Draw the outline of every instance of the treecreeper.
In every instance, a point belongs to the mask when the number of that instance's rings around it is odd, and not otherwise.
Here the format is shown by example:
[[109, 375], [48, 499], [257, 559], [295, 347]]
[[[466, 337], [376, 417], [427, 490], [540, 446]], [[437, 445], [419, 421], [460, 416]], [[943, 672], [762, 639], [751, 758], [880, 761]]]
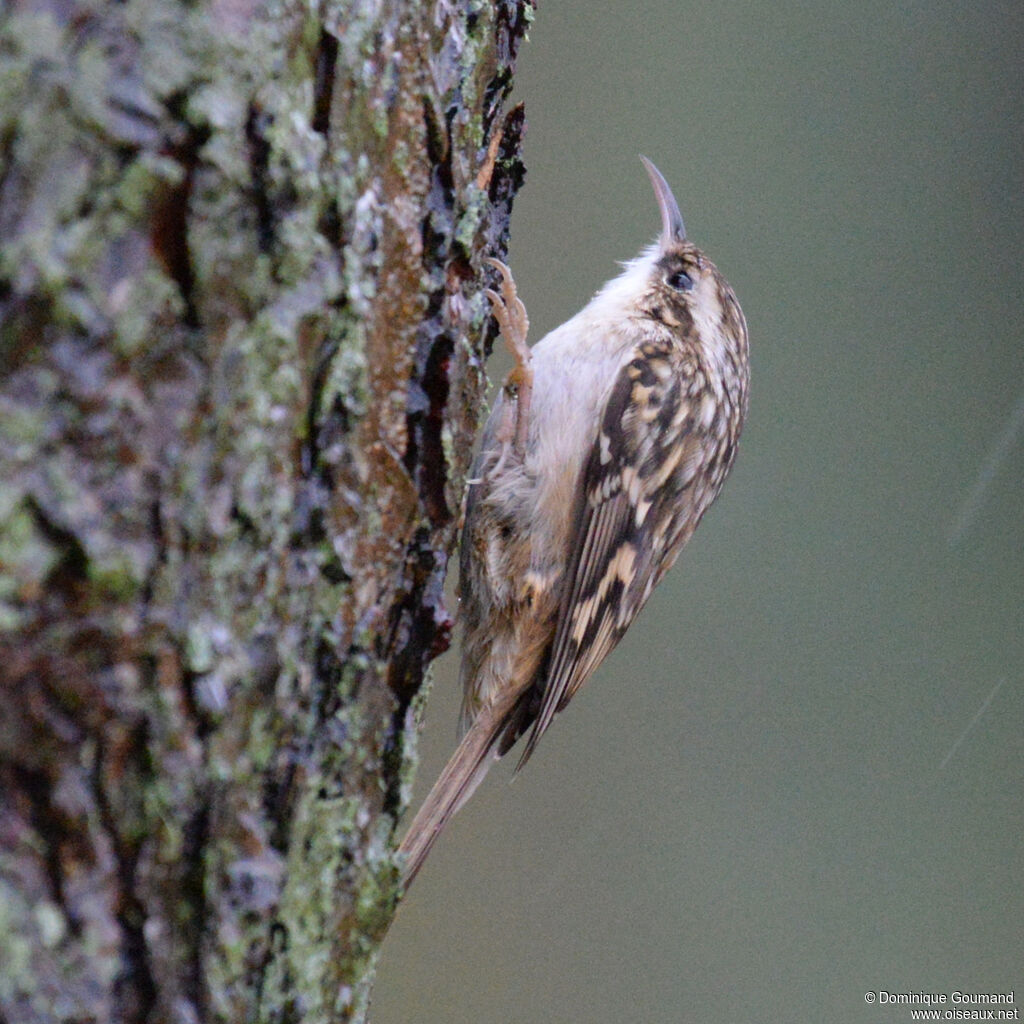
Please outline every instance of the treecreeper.
[[526, 343], [528, 320], [508, 268], [492, 259], [501, 290], [488, 290], [495, 317], [516, 362], [489, 416], [471, 473], [460, 555], [460, 614], [463, 624], [461, 741], [401, 842], [404, 885], [410, 885], [446, 823], [471, 795], [492, 762], [525, 737], [518, 765], [521, 769], [554, 718], [620, 640], [716, 498], [732, 466], [748, 406], [748, 330], [734, 291], [712, 262], [688, 238], [677, 203], [662, 174], [643, 157], [661, 212], [661, 236], [599, 291], [582, 310], [531, 348]]

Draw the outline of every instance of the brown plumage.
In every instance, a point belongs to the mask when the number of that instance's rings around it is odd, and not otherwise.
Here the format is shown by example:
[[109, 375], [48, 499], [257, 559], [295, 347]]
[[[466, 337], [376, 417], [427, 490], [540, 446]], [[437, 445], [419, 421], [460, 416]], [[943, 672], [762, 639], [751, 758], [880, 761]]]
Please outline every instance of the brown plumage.
[[526, 317], [507, 269], [492, 260], [502, 274], [502, 293], [487, 292], [517, 363], [489, 418], [473, 470], [461, 547], [460, 592], [463, 623], [463, 739], [402, 841], [406, 886], [413, 880], [440, 831], [484, 777], [492, 755], [500, 757], [528, 732], [518, 765], [522, 767], [553, 719], [623, 636], [716, 497], [733, 462], [747, 408], [748, 346], [745, 320], [731, 288], [710, 261], [686, 239], [682, 217], [665, 179], [644, 159], [662, 212], [661, 238], [604, 287], [584, 309], [529, 350], [525, 345]]

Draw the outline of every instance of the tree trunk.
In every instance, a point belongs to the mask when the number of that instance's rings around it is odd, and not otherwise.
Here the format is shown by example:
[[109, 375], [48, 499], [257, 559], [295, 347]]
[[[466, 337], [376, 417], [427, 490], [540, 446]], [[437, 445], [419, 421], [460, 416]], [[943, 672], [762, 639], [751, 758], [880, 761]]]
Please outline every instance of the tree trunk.
[[416, 706], [427, 663], [449, 644], [442, 587], [484, 388], [486, 307], [478, 278], [481, 256], [503, 252], [512, 198], [521, 183], [521, 110], [501, 114], [532, 0], [354, 0], [316, 4], [263, 0], [13, 0], [0, 29], [0, 1022], [335, 1021], [363, 1018], [377, 948], [397, 904], [393, 835], [415, 760]]

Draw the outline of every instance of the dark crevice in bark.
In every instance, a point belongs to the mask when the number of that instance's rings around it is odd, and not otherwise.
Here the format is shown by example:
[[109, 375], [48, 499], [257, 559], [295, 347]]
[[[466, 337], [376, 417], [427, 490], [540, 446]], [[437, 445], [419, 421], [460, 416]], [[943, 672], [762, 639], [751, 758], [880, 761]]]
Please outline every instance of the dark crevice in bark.
[[326, 208], [319, 222], [319, 230], [336, 251], [341, 251], [344, 244], [344, 238], [342, 224], [336, 207], [332, 204]]
[[323, 393], [334, 358], [338, 350], [338, 341], [332, 338], [325, 342], [318, 351], [312, 377], [307, 413], [306, 432], [307, 439], [301, 461], [302, 471], [307, 478], [318, 477], [328, 489], [333, 490], [334, 482], [332, 469], [319, 458], [319, 454], [326, 446], [326, 437], [347, 436], [351, 426], [351, 418], [340, 393], [335, 392], [332, 397], [331, 407], [321, 421], [320, 416]]
[[495, 29], [496, 49], [499, 71], [488, 84], [485, 91], [483, 109], [484, 137], [489, 135], [494, 117], [498, 115], [511, 87], [519, 47], [525, 38], [529, 22], [528, 10], [536, 9], [535, 0], [523, 4], [517, 0], [500, 0], [496, 3], [497, 19]]
[[[42, 771], [31, 769], [23, 765], [11, 764], [0, 777], [6, 794], [22, 794], [28, 802], [29, 808], [28, 820], [40, 840], [40, 858], [44, 866], [50, 897], [65, 912], [71, 935], [77, 938], [81, 933], [81, 923], [66, 897], [65, 888], [66, 881], [62, 855], [65, 844], [74, 844], [79, 831], [53, 804], [53, 781]], [[4, 777], [9, 771], [10, 779]]]
[[451, 111], [442, 119], [429, 103], [424, 103], [425, 138], [431, 170], [430, 189], [427, 198], [427, 215], [423, 224], [423, 263], [428, 266], [439, 256], [447, 255], [446, 242], [452, 230], [455, 197], [450, 154], [451, 134]]
[[287, 854], [290, 845], [291, 823], [291, 811], [297, 767], [297, 760], [293, 757], [279, 774], [269, 772], [264, 776], [262, 792], [262, 803], [271, 826], [268, 836], [268, 842], [273, 849], [283, 855]]
[[189, 240], [189, 208], [200, 151], [209, 139], [210, 132], [206, 127], [189, 125], [183, 121], [187, 97], [179, 94], [168, 102], [168, 108], [174, 116], [181, 118], [180, 138], [168, 141], [164, 148], [165, 155], [171, 156], [181, 165], [183, 173], [179, 183], [167, 186], [156, 198], [151, 221], [151, 242], [154, 253], [177, 285], [185, 306], [184, 325], [190, 328], [198, 328], [200, 324], [195, 295], [195, 278]]
[[194, 724], [197, 738], [204, 742], [215, 728], [216, 716], [212, 715], [207, 708], [207, 703], [199, 697], [198, 692], [205, 674], [186, 669], [182, 671], [181, 681], [183, 700], [190, 719]]
[[60, 592], [65, 592], [86, 581], [88, 573], [88, 556], [80, 540], [75, 534], [52, 520], [33, 495], [28, 495], [25, 499], [25, 503], [33, 518], [37, 527], [46, 540], [62, 553], [60, 559], [50, 572], [47, 582], [48, 586]]
[[240, 540], [247, 541], [251, 543], [260, 543], [260, 532], [257, 525], [249, 514], [236, 503], [232, 503], [230, 511], [231, 520], [238, 525], [238, 536]]
[[268, 253], [273, 248], [275, 239], [274, 204], [270, 191], [270, 184], [268, 172], [271, 150], [266, 134], [272, 122], [272, 117], [261, 110], [257, 104], [251, 103], [245, 127], [245, 135], [249, 150], [252, 201], [256, 212], [256, 236], [261, 252]]
[[[0, 134], [0, 200], [4, 197], [7, 186], [15, 166], [14, 159], [14, 147], [16, 134], [13, 124]], [[0, 286], [7, 283], [0, 277]], [[0, 228], [4, 227], [3, 221], [0, 219]], [[0, 201], [0, 209], [6, 204]]]
[[203, 798], [199, 807], [185, 825], [182, 858], [184, 869], [181, 886], [182, 910], [187, 916], [188, 923], [182, 929], [187, 945], [184, 987], [201, 1020], [207, 1019], [207, 1003], [203, 962], [203, 926], [207, 918], [206, 875], [204, 854], [210, 837], [211, 812], [208, 799]]
[[339, 45], [336, 37], [326, 29], [322, 29], [320, 39], [314, 57], [314, 78], [312, 128], [329, 140], [330, 134], [330, 115], [334, 91], [336, 65]]
[[272, 1015], [264, 1012], [264, 992], [267, 979], [265, 967], [274, 961], [285, 962], [289, 941], [288, 927], [279, 920], [274, 920], [270, 925], [267, 945], [265, 950], [264, 963], [256, 969], [255, 989], [256, 993], [254, 1003], [256, 1011], [250, 1019], [259, 1021], [270, 1020], [277, 1024], [301, 1024], [301, 1016], [296, 1014], [294, 999], [291, 995], [294, 985], [292, 973], [284, 971], [275, 993], [281, 998], [281, 1003], [276, 1006]]
[[[144, 928], [147, 913], [137, 891], [136, 871], [139, 853], [139, 842], [127, 840], [121, 831], [117, 813], [111, 805], [107, 790], [115, 782], [105, 774], [106, 748], [103, 732], [97, 734], [96, 776], [92, 784], [101, 826], [109, 839], [114, 855], [117, 879], [116, 919], [121, 932], [122, 970], [112, 985], [120, 1019], [135, 1024], [145, 1024], [155, 1009], [158, 993]], [[133, 728], [126, 744], [129, 756], [135, 760], [140, 776], [151, 774], [147, 766], [148, 728], [144, 720]]]
[[[314, 659], [315, 714], [313, 719], [319, 723], [326, 723], [335, 716], [342, 703], [342, 688], [344, 665], [331, 645], [326, 639], [322, 638], [318, 641]], [[358, 673], [355, 673], [356, 682], [348, 696], [354, 700], [358, 695]], [[332, 740], [341, 744], [346, 739], [345, 735], [332, 736]], [[339, 729], [345, 729], [343, 723], [339, 722], [332, 727]]]
[[409, 552], [407, 576], [412, 582], [412, 589], [401, 596], [392, 609], [391, 624], [387, 636], [387, 648], [391, 651], [387, 679], [389, 688], [396, 698], [396, 707], [382, 754], [382, 772], [385, 782], [384, 811], [397, 815], [401, 808], [401, 786], [402, 749], [400, 741], [406, 709], [421, 685], [428, 664], [449, 648], [454, 624], [447, 610], [444, 593], [444, 581], [447, 562], [446, 554], [431, 547], [426, 529], [417, 532]]
[[[494, 170], [488, 183], [488, 195], [491, 203], [492, 213], [485, 226], [485, 237], [484, 252], [499, 254], [507, 251], [510, 219], [514, 200], [525, 181], [525, 168], [520, 157], [525, 127], [525, 109], [522, 103], [508, 112], [499, 130], [501, 134]], [[483, 352], [486, 357], [490, 352], [491, 344], [496, 336], [496, 328], [487, 332], [483, 342]]]
[[498, 165], [502, 172], [492, 176], [489, 192], [489, 199], [498, 206], [492, 220], [501, 223], [507, 233], [513, 200], [525, 183], [525, 167], [520, 158], [526, 124], [524, 104], [520, 103], [509, 111], [503, 122], [501, 141], [499, 148]]
[[[292, 543], [295, 548], [322, 545], [328, 534], [327, 513], [336, 492], [338, 468], [320, 457], [325, 449], [337, 447], [342, 438], [350, 436], [352, 418], [340, 392], [332, 393], [329, 409], [321, 413], [323, 393], [332, 360], [338, 349], [338, 342], [333, 339], [321, 346], [313, 372], [306, 418], [305, 439], [302, 443], [298, 463], [304, 484], [298, 489], [292, 520]], [[335, 585], [350, 581], [351, 577], [345, 570], [338, 554], [329, 545], [319, 563], [319, 570], [330, 583]]]
[[51, 298], [27, 297], [14, 291], [10, 281], [0, 278], [0, 322], [4, 329], [3, 343], [0, 347], [0, 376], [12, 374], [23, 365], [32, 361], [40, 350], [46, 346], [53, 334], [51, 323], [54, 313], [54, 304]]
[[435, 296], [431, 302], [432, 310], [419, 333], [415, 369], [408, 402], [410, 411], [407, 417], [407, 446], [404, 463], [416, 486], [425, 511], [435, 527], [442, 527], [450, 522], [451, 516], [445, 495], [448, 467], [443, 441], [444, 416], [449, 395], [448, 370], [453, 347], [452, 339], [446, 334], [433, 332], [441, 327], [440, 297]]
[[[426, 512], [435, 526], [444, 526], [451, 518], [444, 493], [447, 476], [447, 464], [441, 434], [449, 393], [448, 374], [453, 344], [445, 325], [445, 291], [443, 287], [429, 295], [427, 312], [417, 333], [416, 353], [407, 406], [405, 466], [415, 483]], [[427, 145], [433, 169], [427, 204], [428, 212], [422, 223], [424, 269], [439, 264], [447, 266], [451, 258], [455, 219], [455, 190], [451, 160], [451, 111], [442, 126], [428, 103], [424, 108]]]
[[438, 547], [438, 534], [450, 526], [452, 518], [446, 495], [450, 468], [442, 436], [450, 393], [449, 380], [454, 341], [447, 327], [447, 291], [453, 263], [465, 261], [455, 237], [457, 197], [451, 160], [453, 107], [440, 118], [432, 104], [424, 103], [425, 134], [432, 172], [425, 216], [421, 226], [424, 270], [439, 266], [445, 269], [445, 283], [429, 295], [427, 308], [418, 332], [407, 398], [405, 467], [412, 479], [429, 524], [417, 530], [408, 547], [404, 577], [409, 585], [397, 595], [389, 613], [390, 625], [378, 654], [388, 662], [388, 686], [398, 700], [383, 754], [386, 811], [396, 814], [400, 808], [401, 728], [407, 706], [420, 687], [428, 663], [449, 647], [451, 623], [444, 601], [443, 586], [447, 557]]
[[167, 542], [164, 529], [158, 476], [153, 472], [149, 477], [149, 486], [153, 493], [153, 497], [149, 505], [149, 532], [154, 544], [155, 556], [141, 588], [140, 596], [143, 621], [147, 621], [157, 580], [167, 561]]

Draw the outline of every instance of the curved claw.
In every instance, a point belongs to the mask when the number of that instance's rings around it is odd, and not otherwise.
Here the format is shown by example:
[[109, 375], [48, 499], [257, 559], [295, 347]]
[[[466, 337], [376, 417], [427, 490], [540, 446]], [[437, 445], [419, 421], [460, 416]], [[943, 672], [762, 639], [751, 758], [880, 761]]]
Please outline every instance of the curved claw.
[[483, 261], [498, 271], [501, 277], [501, 295], [489, 288], [485, 292], [490, 300], [501, 330], [517, 361], [521, 361], [521, 353], [527, 353], [526, 344], [529, 322], [525, 306], [518, 296], [514, 280], [510, 271], [506, 264], [494, 258], [488, 257]]
[[506, 345], [517, 364], [505, 381], [506, 394], [515, 399], [516, 409], [514, 429], [509, 425], [499, 430], [499, 434], [510, 435], [501, 439], [506, 442], [513, 439], [515, 453], [521, 457], [525, 450], [528, 431], [528, 414], [533, 382], [532, 357], [526, 342], [529, 322], [525, 306], [518, 296], [514, 280], [508, 267], [501, 261], [488, 257], [483, 261], [498, 271], [501, 277], [501, 293], [489, 288], [485, 290]]

